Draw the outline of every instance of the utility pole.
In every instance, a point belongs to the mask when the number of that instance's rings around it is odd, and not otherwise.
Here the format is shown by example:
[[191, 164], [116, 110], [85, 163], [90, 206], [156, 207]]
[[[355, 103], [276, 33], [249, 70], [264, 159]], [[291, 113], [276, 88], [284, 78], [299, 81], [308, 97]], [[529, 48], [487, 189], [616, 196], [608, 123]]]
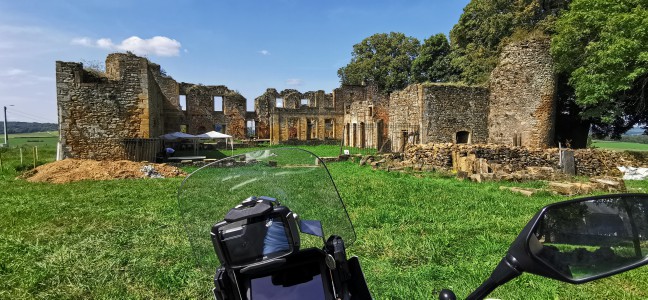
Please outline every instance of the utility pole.
[[4, 106], [4, 146], [7, 147], [8, 147], [8, 141], [7, 124], [7, 106]]
[[[7, 106], [4, 106], [4, 144], [1, 146], [7, 147], [9, 146], [8, 141], [7, 123]], [[15, 106], [13, 105], [7, 105], [10, 106]]]

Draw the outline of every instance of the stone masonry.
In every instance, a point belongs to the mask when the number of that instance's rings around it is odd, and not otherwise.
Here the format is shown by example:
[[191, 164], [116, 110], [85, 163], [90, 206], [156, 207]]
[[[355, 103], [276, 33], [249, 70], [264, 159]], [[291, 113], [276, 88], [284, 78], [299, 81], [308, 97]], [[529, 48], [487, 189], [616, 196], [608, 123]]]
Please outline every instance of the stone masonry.
[[503, 49], [498, 66], [492, 71], [490, 85], [490, 112], [488, 116], [489, 130], [489, 143], [517, 146], [539, 147], [543, 148], [551, 146], [554, 142], [554, 137], [556, 102], [556, 81], [553, 69], [553, 61], [549, 52], [550, 42], [546, 40], [533, 40], [510, 44]]
[[165, 133], [180, 131], [195, 134], [216, 130], [241, 139], [252, 137], [274, 143], [341, 143], [346, 146], [401, 152], [409, 145], [430, 142], [464, 144], [487, 143], [545, 149], [553, 144], [556, 92], [553, 65], [549, 51], [549, 40], [530, 40], [511, 44], [504, 48], [498, 65], [492, 74], [489, 87], [468, 86], [432, 83], [414, 84], [388, 95], [381, 94], [374, 85], [343, 85], [329, 94], [322, 91], [301, 92], [289, 89], [280, 92], [271, 88], [255, 99], [253, 113], [246, 110], [246, 98], [223, 85], [206, 85], [178, 82], [164, 73], [159, 66], [133, 54], [111, 54], [106, 58], [106, 74], [84, 69], [81, 63], [57, 61], [56, 71], [61, 153], [63, 158], [119, 159], [124, 157], [123, 139], [154, 139]]
[[449, 84], [439, 84], [428, 83], [411, 85], [404, 90], [392, 93], [390, 97], [390, 118], [389, 136], [394, 146], [392, 150], [403, 151], [406, 144], [415, 144], [432, 142], [471, 143], [485, 143], [488, 136], [488, 92], [487, 88], [464, 86]]

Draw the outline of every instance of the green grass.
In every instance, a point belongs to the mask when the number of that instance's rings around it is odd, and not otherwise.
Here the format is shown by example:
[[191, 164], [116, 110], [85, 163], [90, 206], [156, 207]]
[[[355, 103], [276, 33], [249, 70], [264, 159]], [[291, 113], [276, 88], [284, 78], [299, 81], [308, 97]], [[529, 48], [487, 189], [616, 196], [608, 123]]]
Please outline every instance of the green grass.
[[[227, 149], [211, 150], [202, 150], [198, 151], [198, 155], [206, 156], [208, 158], [214, 158], [218, 159], [234, 155], [242, 154], [248, 152], [260, 150], [273, 149], [286, 147], [290, 147], [292, 146], [278, 145], [273, 145], [271, 146], [243, 148], [236, 148], [232, 151]], [[340, 154], [340, 145], [318, 145], [316, 146], [299, 146], [299, 148], [308, 150], [316, 154], [321, 157], [334, 157]], [[349, 150], [350, 154], [374, 154], [376, 149], [365, 149], [349, 147], [343, 147], [342, 150]], [[194, 150], [179, 150], [174, 153], [174, 156], [194, 156]]]
[[617, 151], [648, 151], [648, 144], [636, 143], [626, 142], [608, 141], [598, 140], [594, 140], [592, 145], [598, 148]]
[[[182, 179], [86, 181], [60, 185], [28, 182], [15, 178], [16, 173], [6, 170], [0, 183], [0, 299], [70, 299], [89, 298], [112, 299], [208, 299], [212, 281], [196, 267], [178, 214], [176, 192]], [[358, 237], [348, 253], [360, 257], [370, 288], [376, 299], [433, 299], [441, 288], [452, 288], [462, 299], [487, 278], [517, 234], [538, 209], [547, 204], [565, 199], [548, 193], [527, 197], [498, 189], [500, 185], [539, 187], [544, 183], [473, 183], [435, 175], [419, 176], [373, 170], [350, 162], [330, 163], [329, 168], [344, 199]], [[648, 267], [592, 283], [575, 286], [525, 274], [495, 291], [490, 297], [506, 299], [648, 299]], [[648, 189], [648, 182], [626, 182], [633, 189]]]

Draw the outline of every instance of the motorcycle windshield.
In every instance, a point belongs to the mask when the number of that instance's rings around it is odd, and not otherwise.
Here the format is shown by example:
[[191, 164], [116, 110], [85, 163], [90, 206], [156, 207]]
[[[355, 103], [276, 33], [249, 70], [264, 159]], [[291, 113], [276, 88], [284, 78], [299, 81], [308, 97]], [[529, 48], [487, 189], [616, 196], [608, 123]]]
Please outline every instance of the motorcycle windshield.
[[[277, 199], [282, 205], [286, 206], [302, 220], [317, 220], [321, 222], [325, 239], [332, 235], [342, 236], [346, 246], [350, 246], [355, 240], [355, 232], [336, 187], [326, 167], [319, 157], [308, 151], [292, 148], [282, 148], [250, 152], [215, 161], [191, 173], [182, 183], [178, 192], [179, 209], [198, 265], [206, 271], [213, 275], [214, 270], [220, 265], [212, 244], [210, 234], [212, 226], [222, 220], [229, 210], [251, 196], [265, 196]], [[322, 238], [308, 235], [300, 234], [302, 249], [313, 247], [321, 248], [323, 244]]]

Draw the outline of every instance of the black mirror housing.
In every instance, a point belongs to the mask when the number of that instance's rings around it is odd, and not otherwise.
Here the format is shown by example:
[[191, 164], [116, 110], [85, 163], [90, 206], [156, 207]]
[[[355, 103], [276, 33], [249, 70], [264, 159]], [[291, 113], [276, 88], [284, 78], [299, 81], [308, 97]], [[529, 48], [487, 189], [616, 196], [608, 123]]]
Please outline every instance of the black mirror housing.
[[648, 194], [617, 194], [583, 198], [551, 204], [543, 208], [532, 218], [509, 248], [507, 257], [513, 257], [520, 270], [573, 284], [579, 284], [610, 276], [648, 264]]

